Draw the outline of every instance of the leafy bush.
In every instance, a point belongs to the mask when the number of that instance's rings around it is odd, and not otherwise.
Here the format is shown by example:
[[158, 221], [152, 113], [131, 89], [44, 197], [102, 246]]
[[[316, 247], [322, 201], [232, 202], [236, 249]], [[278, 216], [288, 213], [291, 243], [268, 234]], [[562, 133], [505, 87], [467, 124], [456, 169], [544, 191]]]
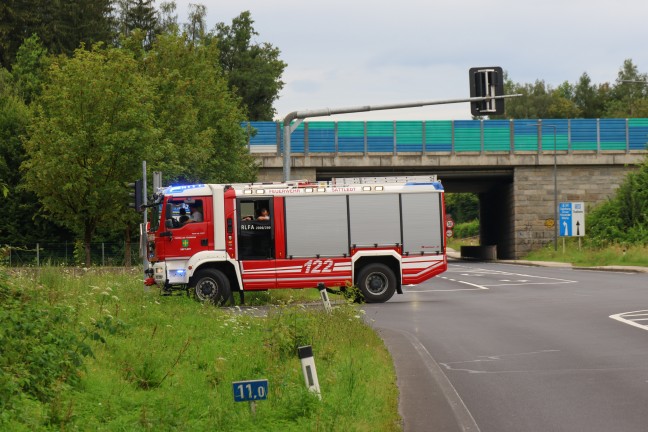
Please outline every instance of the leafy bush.
[[456, 223], [462, 223], [471, 221], [479, 217], [479, 199], [477, 195], [472, 193], [449, 193], [445, 195], [446, 213], [452, 216]]
[[618, 190], [616, 195], [590, 212], [587, 218], [588, 236], [594, 246], [600, 246], [612, 243], [633, 244], [648, 244], [648, 160], [638, 170], [629, 174]]
[[459, 223], [455, 224], [453, 231], [454, 231], [454, 237], [458, 239], [470, 237], [474, 237], [479, 235], [479, 220], [473, 220], [469, 222]]
[[[2, 352], [0, 359], [0, 412], [9, 413], [13, 411], [21, 413], [26, 404], [32, 404], [37, 401], [42, 403], [51, 402], [63, 388], [78, 384], [83, 363], [83, 356], [91, 354], [90, 348], [80, 339], [74, 328], [73, 312], [69, 308], [61, 306], [49, 306], [37, 298], [32, 298], [23, 291], [10, 285], [5, 274], [0, 271], [0, 345]], [[0, 416], [0, 427], [11, 419], [11, 414]]]

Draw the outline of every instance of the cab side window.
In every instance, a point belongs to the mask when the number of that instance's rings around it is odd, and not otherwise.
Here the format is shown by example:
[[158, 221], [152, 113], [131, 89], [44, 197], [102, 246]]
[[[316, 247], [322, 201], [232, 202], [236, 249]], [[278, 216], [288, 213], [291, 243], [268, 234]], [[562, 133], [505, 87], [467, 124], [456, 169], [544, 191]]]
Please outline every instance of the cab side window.
[[239, 257], [242, 259], [266, 259], [274, 257], [272, 211], [271, 200], [266, 198], [262, 199], [241, 199], [238, 201], [239, 217], [238, 227], [239, 235]]
[[203, 201], [198, 199], [187, 199], [180, 201], [172, 201], [167, 204], [167, 213], [166, 217], [167, 221], [167, 227], [175, 229], [180, 228], [190, 223], [203, 222], [204, 218], [203, 213]]

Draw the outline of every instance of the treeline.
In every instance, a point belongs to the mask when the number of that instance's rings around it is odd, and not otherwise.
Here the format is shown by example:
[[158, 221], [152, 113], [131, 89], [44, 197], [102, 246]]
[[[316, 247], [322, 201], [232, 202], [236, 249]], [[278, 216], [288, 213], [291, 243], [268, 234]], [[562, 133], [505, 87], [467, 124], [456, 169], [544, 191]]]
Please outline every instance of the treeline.
[[286, 65], [279, 57], [281, 51], [267, 43], [258, 43], [250, 12], [243, 12], [229, 24], [219, 23], [210, 31], [205, 26], [206, 7], [192, 4], [187, 23], [178, 23], [175, 2], [165, 2], [156, 10], [151, 0], [84, 0], [40, 1], [8, 0], [0, 5], [0, 181], [4, 198], [0, 200], [0, 244], [77, 241], [84, 250], [85, 264], [90, 264], [90, 241], [124, 241], [130, 245], [132, 232], [137, 232], [138, 214], [128, 209], [129, 191], [125, 183], [141, 177], [141, 160], [147, 160], [150, 171], [163, 171], [165, 183], [253, 181], [257, 166], [245, 147], [247, 138], [239, 123], [246, 120], [271, 120], [275, 112], [273, 106], [284, 83], [280, 80]]
[[585, 71], [574, 84], [566, 81], [556, 87], [549, 85], [543, 80], [538, 79], [533, 83], [518, 83], [505, 76], [505, 94], [522, 94], [523, 96], [506, 100], [505, 114], [501, 116], [493, 116], [492, 119], [529, 119], [584, 118], [627, 118], [648, 117], [648, 74], [639, 72], [638, 68], [631, 59], [626, 59], [620, 69], [614, 83], [605, 82], [600, 84], [594, 83]]
[[[132, 243], [139, 216], [127, 208], [129, 191], [125, 184], [141, 177], [141, 160], [147, 160], [149, 169], [164, 172], [164, 183], [252, 181], [256, 175], [256, 164], [245, 148], [246, 137], [239, 123], [249, 120], [271, 120], [275, 113], [273, 106], [283, 86], [282, 75], [287, 65], [280, 59], [280, 49], [260, 41], [250, 13], [245, 11], [228, 23], [220, 22], [212, 29], [206, 28], [206, 6], [192, 4], [185, 22], [179, 20], [174, 2], [163, 2], [157, 9], [152, 0], [4, 0], [0, 5], [0, 193], [0, 215], [0, 244], [21, 245], [40, 243], [78, 242], [77, 256], [83, 256], [89, 265], [91, 241]], [[629, 59], [625, 61], [614, 84], [593, 84], [586, 73], [574, 85], [566, 82], [554, 89], [539, 80], [532, 84], [519, 84], [507, 79], [507, 92], [528, 95], [508, 101], [506, 118], [614, 117], [648, 117], [648, 86], [637, 84], [648, 79]], [[625, 194], [642, 203], [642, 196]]]

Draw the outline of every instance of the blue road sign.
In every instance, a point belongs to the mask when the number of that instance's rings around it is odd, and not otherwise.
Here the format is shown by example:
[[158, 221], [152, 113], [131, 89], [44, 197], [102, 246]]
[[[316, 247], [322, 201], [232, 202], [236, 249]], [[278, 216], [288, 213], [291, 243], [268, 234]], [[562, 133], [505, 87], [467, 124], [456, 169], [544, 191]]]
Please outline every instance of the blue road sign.
[[268, 392], [268, 379], [261, 379], [259, 380], [252, 380], [233, 382], [233, 393], [235, 402], [243, 402], [247, 401], [251, 402], [259, 400], [266, 400]]
[[584, 236], [585, 232], [585, 218], [584, 220], [585, 207], [583, 202], [561, 202], [559, 205], [559, 224], [560, 236], [565, 237], [577, 236], [578, 237]]
[[572, 202], [560, 202], [559, 205], [559, 226], [560, 236], [564, 237], [567, 236], [571, 236], [572, 218]]

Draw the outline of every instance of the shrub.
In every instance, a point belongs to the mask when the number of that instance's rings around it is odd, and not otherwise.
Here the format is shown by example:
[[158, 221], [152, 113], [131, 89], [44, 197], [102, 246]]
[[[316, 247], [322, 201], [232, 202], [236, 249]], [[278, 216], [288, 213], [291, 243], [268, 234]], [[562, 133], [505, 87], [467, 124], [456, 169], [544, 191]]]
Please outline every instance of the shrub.
[[[13, 410], [22, 411], [21, 405], [35, 401], [46, 403], [52, 400], [63, 387], [74, 385], [79, 382], [84, 355], [91, 354], [90, 348], [79, 339], [78, 334], [74, 329], [74, 321], [72, 312], [69, 308], [61, 306], [52, 307], [36, 298], [31, 297], [21, 290], [10, 285], [7, 281], [6, 275], [0, 269], [0, 345], [2, 352], [0, 359], [0, 412]], [[0, 419], [1, 426], [4, 419]]]
[[454, 229], [454, 237], [458, 239], [477, 236], [479, 235], [479, 220], [473, 220], [473, 221], [455, 224]]
[[648, 161], [636, 171], [629, 174], [619, 188], [615, 197], [603, 203], [591, 211], [587, 218], [588, 236], [594, 246], [601, 246], [612, 243], [633, 244], [648, 244]]

